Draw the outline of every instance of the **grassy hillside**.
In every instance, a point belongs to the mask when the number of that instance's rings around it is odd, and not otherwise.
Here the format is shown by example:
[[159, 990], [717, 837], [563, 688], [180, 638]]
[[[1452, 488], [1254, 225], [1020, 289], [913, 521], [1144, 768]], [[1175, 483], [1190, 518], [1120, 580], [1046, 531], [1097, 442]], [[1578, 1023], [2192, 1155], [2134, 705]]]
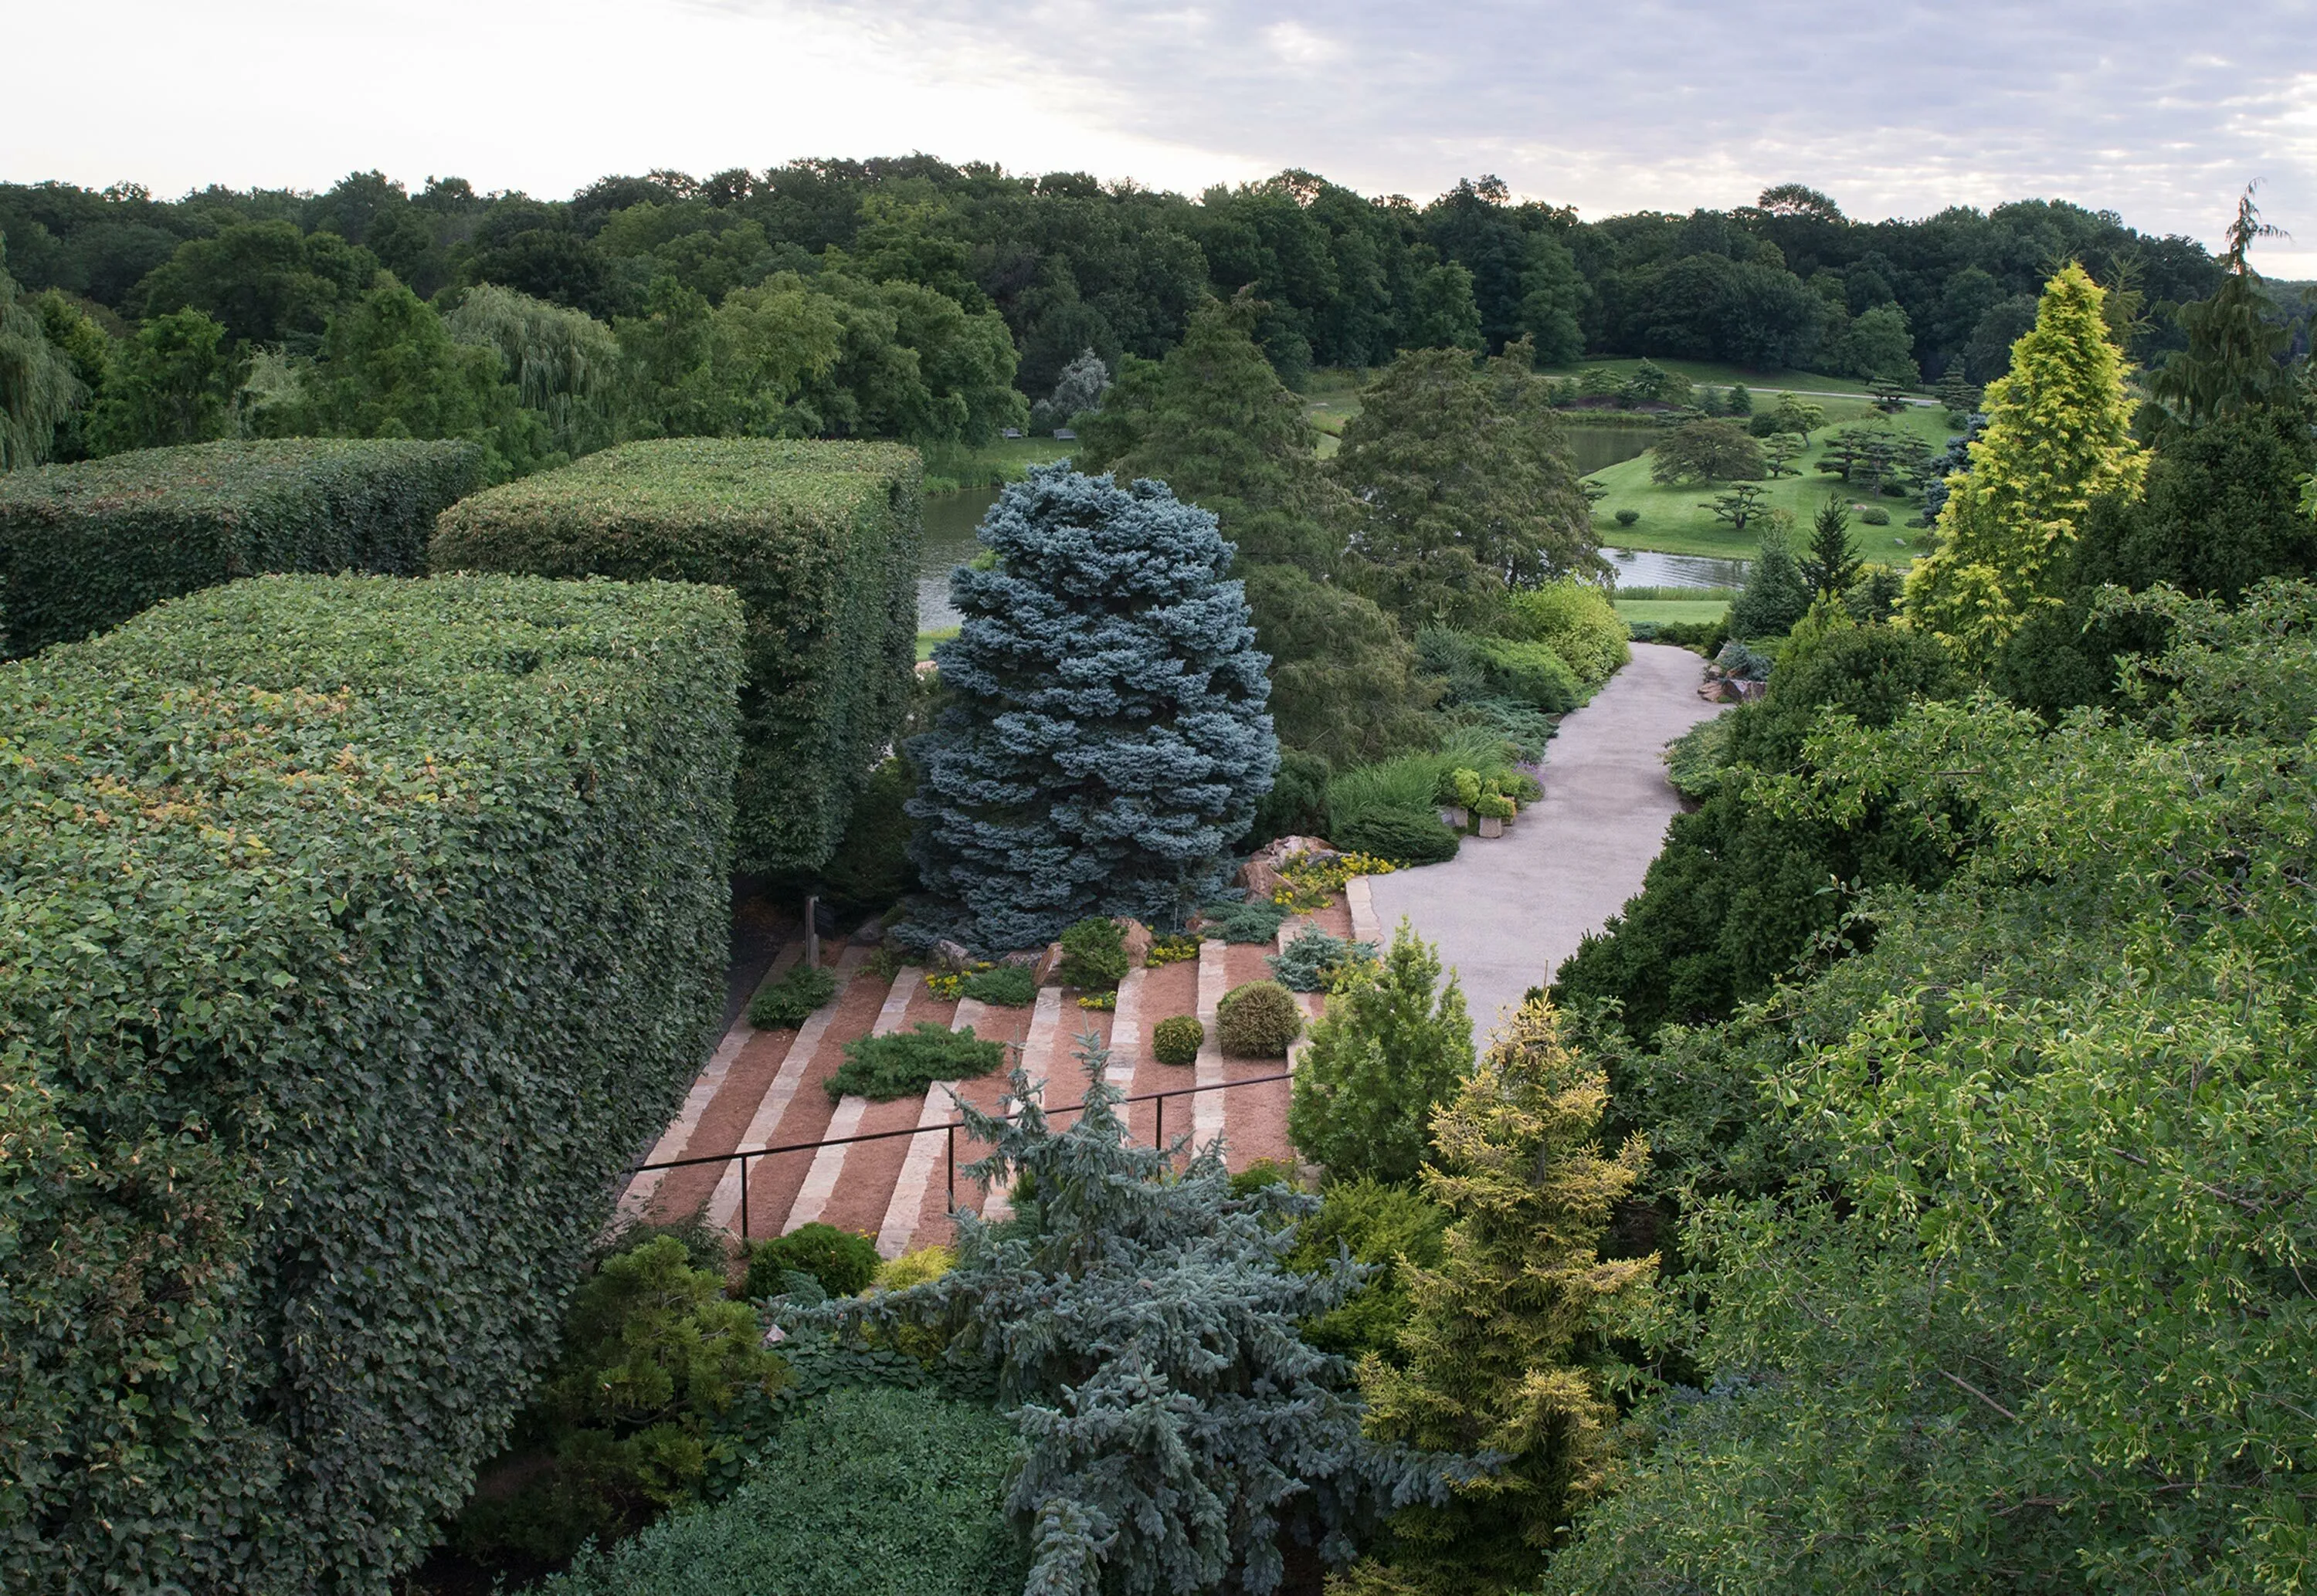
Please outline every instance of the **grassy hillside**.
[[[1651, 455], [1645, 454], [1595, 473], [1590, 479], [1609, 490], [1596, 508], [1596, 531], [1604, 542], [1616, 547], [1723, 557], [1749, 557], [1760, 539], [1755, 528], [1737, 535], [1707, 507], [1729, 485], [1662, 486], [1651, 481]], [[1798, 543], [1816, 509], [1840, 481], [1813, 469], [1833, 432], [1874, 414], [1865, 401], [1820, 400], [1829, 418], [1798, 461], [1801, 474], [1763, 482], [1768, 508], [1785, 510], [1794, 517]], [[1853, 520], [1853, 535], [1863, 557], [1879, 563], [1908, 565], [1925, 549], [1927, 533], [1903, 525], [1919, 512], [1917, 500], [1880, 497], [1869, 501], [1853, 496], [1851, 503], [1879, 504], [1890, 513], [1891, 525], [1874, 528]], [[1947, 427], [1944, 410], [1915, 408], [1900, 413], [1893, 424], [1942, 449], [1954, 435]], [[1620, 509], [1638, 510], [1641, 518], [1631, 527], [1619, 526], [1614, 517]]]
[[[1756, 395], [1785, 391], [1865, 395], [1872, 391], [1869, 384], [1859, 379], [1788, 370], [1758, 371], [1723, 363], [1659, 358], [1653, 362], [1664, 370], [1686, 377], [1693, 382], [1723, 388], [1741, 383]], [[1586, 370], [1603, 369], [1623, 378], [1630, 376], [1642, 362], [1635, 358], [1602, 358], [1538, 369], [1543, 373], [1557, 377], [1573, 377]]]
[[1615, 600], [1614, 606], [1619, 617], [1628, 622], [1683, 623], [1710, 623], [1722, 618], [1728, 609], [1729, 600], [1717, 598], [1700, 600]]

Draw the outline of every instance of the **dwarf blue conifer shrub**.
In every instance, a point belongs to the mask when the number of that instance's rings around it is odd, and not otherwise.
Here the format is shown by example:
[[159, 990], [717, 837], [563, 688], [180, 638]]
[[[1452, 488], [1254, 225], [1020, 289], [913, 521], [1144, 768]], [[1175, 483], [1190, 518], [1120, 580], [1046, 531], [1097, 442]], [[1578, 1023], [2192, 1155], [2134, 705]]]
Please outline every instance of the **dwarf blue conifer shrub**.
[[1283, 1542], [1312, 1547], [1330, 1565], [1352, 1556], [1382, 1509], [1445, 1499], [1448, 1484], [1472, 1473], [1461, 1459], [1369, 1443], [1341, 1361], [1307, 1345], [1298, 1326], [1340, 1306], [1363, 1278], [1362, 1267], [1338, 1259], [1301, 1274], [1284, 1262], [1316, 1199], [1279, 1182], [1235, 1195], [1217, 1142], [1176, 1169], [1181, 1151], [1134, 1146], [1105, 1074], [1107, 1049], [1084, 1042], [1085, 1110], [1064, 1130], [1052, 1129], [1027, 1076], [1016, 1070], [1005, 1106], [1020, 1108], [1010, 1122], [961, 1104], [971, 1134], [996, 1149], [976, 1179], [1018, 1172], [1034, 1194], [1003, 1227], [961, 1215], [956, 1266], [932, 1282], [824, 1309], [847, 1328], [954, 1328], [944, 1358], [996, 1373], [999, 1406], [1015, 1408], [1024, 1452], [1006, 1507], [1032, 1549], [1030, 1590], [1056, 1596], [1234, 1588], [1264, 1596], [1280, 1586]]
[[1087, 915], [1126, 915], [1169, 928], [1223, 887], [1229, 850], [1248, 832], [1279, 757], [1267, 703], [1266, 657], [1257, 646], [1241, 583], [1225, 578], [1233, 553], [1211, 515], [1150, 481], [1123, 486], [1054, 465], [1006, 490], [981, 527], [993, 558], [988, 569], [961, 566], [951, 582], [962, 630], [935, 652], [948, 699], [934, 729], [911, 747], [924, 779], [909, 810], [919, 823], [911, 846], [930, 900], [923, 923], [984, 948], [1033, 947]]

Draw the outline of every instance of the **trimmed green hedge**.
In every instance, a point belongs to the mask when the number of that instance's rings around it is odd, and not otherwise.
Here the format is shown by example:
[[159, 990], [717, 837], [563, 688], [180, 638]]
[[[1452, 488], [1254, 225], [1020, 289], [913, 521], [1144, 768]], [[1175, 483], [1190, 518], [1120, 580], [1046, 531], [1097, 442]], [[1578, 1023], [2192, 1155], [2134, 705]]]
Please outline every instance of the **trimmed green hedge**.
[[439, 511], [480, 485], [483, 456], [474, 444], [460, 441], [290, 440], [219, 443], [129, 452], [98, 461], [0, 474], [0, 657], [21, 657], [50, 645], [92, 637], [168, 598], [260, 573], [362, 571], [395, 575], [423, 573], [426, 543]]
[[743, 757], [738, 792], [738, 868], [750, 871], [813, 870], [827, 860], [843, 835], [853, 802], [901, 728], [913, 687], [922, 468], [915, 450], [896, 444], [684, 439], [629, 444], [462, 501], [442, 515], [430, 553], [432, 569], [676, 579], [735, 587], [748, 613], [748, 683], [743, 696]]
[[491, 578], [260, 577], [166, 602], [106, 636], [0, 670], [0, 1589], [383, 1592], [497, 1446], [555, 1346], [559, 1309], [611, 1206], [615, 1176], [675, 1112], [720, 1018], [742, 616], [732, 595], [711, 588]]

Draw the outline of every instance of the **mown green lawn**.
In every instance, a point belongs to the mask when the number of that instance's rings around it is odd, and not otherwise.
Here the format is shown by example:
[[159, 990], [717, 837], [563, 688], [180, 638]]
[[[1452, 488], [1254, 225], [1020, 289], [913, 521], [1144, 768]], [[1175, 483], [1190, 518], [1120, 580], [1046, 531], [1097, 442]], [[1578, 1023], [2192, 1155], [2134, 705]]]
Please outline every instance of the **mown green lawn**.
[[1728, 609], [1728, 600], [1615, 600], [1614, 606], [1620, 618], [1629, 622], [1644, 621], [1660, 623], [1709, 623], [1722, 618]]
[[956, 627], [917, 633], [915, 659], [920, 663], [932, 659], [934, 647], [941, 642], [956, 637], [959, 630]]
[[[1648, 453], [1594, 473], [1590, 478], [1609, 491], [1595, 508], [1595, 531], [1603, 543], [1615, 547], [1722, 557], [1749, 557], [1759, 542], [1760, 531], [1750, 526], [1741, 534], [1713, 515], [1710, 502], [1728, 490], [1728, 484], [1660, 486], [1651, 480], [1651, 456]], [[1874, 414], [1865, 402], [1829, 400], [1821, 402], [1829, 417], [1797, 462], [1801, 473], [1763, 482], [1767, 508], [1786, 510], [1794, 518], [1796, 547], [1807, 537], [1810, 520], [1831, 491], [1842, 491], [1839, 479], [1813, 468], [1833, 431]], [[1878, 504], [1890, 513], [1891, 525], [1876, 528], [1852, 518], [1853, 539], [1863, 557], [1878, 563], [1907, 565], [1925, 550], [1928, 532], [1903, 525], [1920, 512], [1918, 500], [1880, 497], [1868, 501], [1853, 496], [1848, 503]], [[1900, 413], [1893, 424], [1940, 449], [1952, 438], [1942, 410], [1916, 408]], [[1639, 511], [1639, 519], [1630, 527], [1617, 524], [1615, 513], [1622, 509]]]
[[1071, 453], [1073, 443], [1042, 436], [1014, 440], [998, 439], [978, 448], [936, 445], [924, 450], [927, 492], [954, 491], [965, 487], [995, 486], [1023, 478], [1030, 466], [1062, 458]]
[[[1694, 382], [1723, 388], [1740, 383], [1756, 394], [1787, 391], [1865, 395], [1871, 392], [1871, 385], [1858, 379], [1787, 370], [1756, 371], [1722, 363], [1660, 358], [1654, 362], [1662, 369], [1686, 377]], [[1588, 369], [1603, 369], [1625, 379], [1641, 364], [1638, 358], [1604, 358], [1540, 369], [1544, 374], [1564, 378], [1576, 376]]]

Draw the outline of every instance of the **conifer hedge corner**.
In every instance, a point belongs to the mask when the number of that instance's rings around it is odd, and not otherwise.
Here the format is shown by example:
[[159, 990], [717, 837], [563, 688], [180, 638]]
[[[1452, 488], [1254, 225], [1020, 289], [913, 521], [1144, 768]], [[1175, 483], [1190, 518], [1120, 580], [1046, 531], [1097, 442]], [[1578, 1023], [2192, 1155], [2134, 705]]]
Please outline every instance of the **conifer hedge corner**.
[[361, 571], [398, 575], [423, 573], [426, 543], [438, 512], [481, 483], [482, 451], [464, 441], [287, 440], [226, 442], [134, 451], [96, 461], [0, 474], [0, 657], [26, 656], [51, 644], [91, 637], [166, 599], [258, 573]]
[[109, 634], [0, 669], [0, 1589], [384, 1592], [498, 1445], [553, 1346], [560, 1304], [611, 1202], [615, 1174], [674, 1113], [720, 1018], [742, 620], [733, 595], [707, 587], [500, 578], [262, 577], [169, 602]]
[[747, 683], [742, 698], [743, 749], [736, 819], [737, 866], [746, 871], [816, 869], [840, 841], [854, 798], [903, 725], [914, 673], [922, 468], [915, 450], [897, 444], [693, 438], [631, 443], [464, 500], [442, 515], [430, 551], [431, 569], [674, 579], [729, 586], [739, 592], [747, 617]]

